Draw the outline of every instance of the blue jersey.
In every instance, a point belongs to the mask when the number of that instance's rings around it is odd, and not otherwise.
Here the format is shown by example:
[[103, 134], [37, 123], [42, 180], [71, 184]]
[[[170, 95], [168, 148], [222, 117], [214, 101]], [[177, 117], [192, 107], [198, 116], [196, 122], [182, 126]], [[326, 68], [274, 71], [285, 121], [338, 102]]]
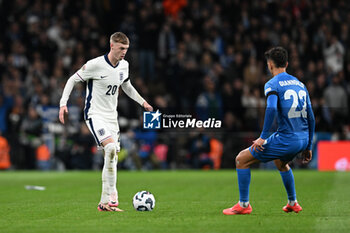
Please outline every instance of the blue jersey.
[[267, 82], [264, 89], [265, 95], [267, 97], [272, 94], [276, 94], [278, 98], [277, 111], [277, 119], [278, 125], [277, 134], [286, 138], [295, 139], [304, 139], [308, 140], [309, 138], [308, 109], [309, 111], [311, 108], [311, 104], [308, 92], [304, 84], [295, 77], [284, 72], [277, 75]]

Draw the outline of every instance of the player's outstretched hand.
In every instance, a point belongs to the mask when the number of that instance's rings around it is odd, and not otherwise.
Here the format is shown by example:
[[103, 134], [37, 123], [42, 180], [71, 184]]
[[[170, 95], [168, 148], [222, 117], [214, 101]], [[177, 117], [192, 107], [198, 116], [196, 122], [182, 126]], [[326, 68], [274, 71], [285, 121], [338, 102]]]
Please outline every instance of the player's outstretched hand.
[[303, 158], [302, 163], [305, 164], [306, 164], [311, 161], [312, 157], [312, 151], [310, 150], [304, 150], [302, 153], [302, 160]]
[[150, 112], [153, 111], [153, 107], [150, 105], [145, 101], [143, 104], [143, 106], [145, 110]]
[[259, 137], [259, 138], [253, 141], [252, 148], [254, 151], [258, 152], [258, 150], [261, 151], [265, 150], [264, 149], [263, 145], [265, 142], [265, 140]]
[[66, 123], [64, 121], [65, 113], [69, 114], [68, 113], [68, 109], [67, 106], [63, 106], [61, 107], [60, 108], [59, 115], [59, 119], [62, 124]]

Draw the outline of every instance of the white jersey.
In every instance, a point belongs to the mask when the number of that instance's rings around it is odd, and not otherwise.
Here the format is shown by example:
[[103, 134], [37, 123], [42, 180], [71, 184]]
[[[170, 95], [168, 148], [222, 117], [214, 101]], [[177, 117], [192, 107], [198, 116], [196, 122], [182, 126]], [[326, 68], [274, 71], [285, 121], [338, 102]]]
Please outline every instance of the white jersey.
[[119, 87], [121, 86], [125, 93], [141, 105], [143, 104], [144, 100], [137, 92], [131, 84], [129, 78], [129, 63], [125, 60], [119, 61], [117, 65], [113, 66], [109, 60], [107, 54], [90, 60], [68, 80], [62, 95], [60, 103], [61, 107], [66, 105], [71, 92], [75, 83], [80, 81], [83, 82], [87, 82], [84, 115], [85, 120], [87, 120], [93, 116], [102, 118], [108, 121], [116, 121], [118, 115], [117, 110]]

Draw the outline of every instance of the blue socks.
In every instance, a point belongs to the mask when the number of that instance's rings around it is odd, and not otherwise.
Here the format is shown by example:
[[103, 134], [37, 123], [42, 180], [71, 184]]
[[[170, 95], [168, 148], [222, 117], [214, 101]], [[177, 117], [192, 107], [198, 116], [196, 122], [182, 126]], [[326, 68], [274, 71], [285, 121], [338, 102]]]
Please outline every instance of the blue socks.
[[250, 184], [251, 174], [250, 168], [246, 168], [248, 169], [236, 169], [237, 172], [239, 189], [240, 197], [239, 201], [242, 202], [249, 202], [249, 188]]
[[294, 178], [293, 174], [292, 169], [289, 169], [289, 171], [282, 172], [280, 171], [281, 176], [286, 190], [288, 195], [288, 200], [291, 201], [295, 201], [296, 199], [296, 194], [295, 187]]
[[[250, 168], [246, 168], [248, 169], [236, 169], [238, 178], [239, 192], [240, 196], [239, 200], [241, 203], [248, 202], [249, 202], [249, 188], [250, 184], [251, 174]], [[291, 201], [296, 201], [296, 195], [294, 179], [292, 169], [288, 169], [290, 170], [285, 172], [280, 172], [284, 185], [288, 195], [288, 200]]]

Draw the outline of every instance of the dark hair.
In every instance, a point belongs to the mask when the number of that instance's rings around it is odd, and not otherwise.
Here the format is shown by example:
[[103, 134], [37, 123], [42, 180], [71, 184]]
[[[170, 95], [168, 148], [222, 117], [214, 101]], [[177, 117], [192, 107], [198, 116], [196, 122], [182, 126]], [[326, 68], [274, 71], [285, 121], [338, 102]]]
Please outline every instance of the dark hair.
[[275, 47], [265, 52], [265, 58], [268, 60], [272, 60], [277, 68], [282, 67], [282, 68], [287, 66], [288, 57], [288, 53], [287, 50], [282, 47]]

